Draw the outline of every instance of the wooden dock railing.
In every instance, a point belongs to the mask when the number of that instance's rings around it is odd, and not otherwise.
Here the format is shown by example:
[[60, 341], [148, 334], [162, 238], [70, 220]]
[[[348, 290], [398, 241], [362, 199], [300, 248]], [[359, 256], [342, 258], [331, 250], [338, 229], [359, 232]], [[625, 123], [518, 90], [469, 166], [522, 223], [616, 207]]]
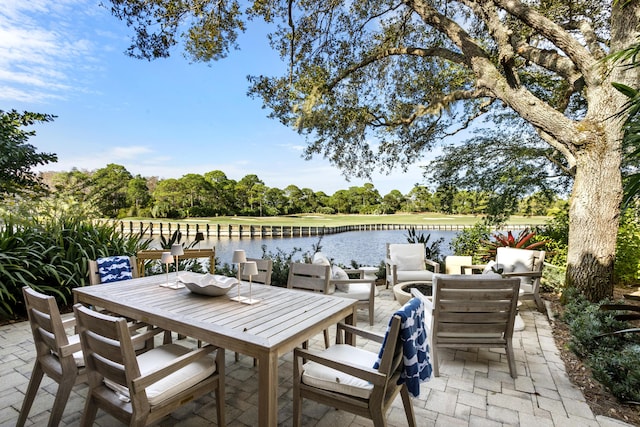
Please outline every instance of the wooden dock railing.
[[[116, 225], [124, 235], [143, 235], [151, 237], [163, 236], [168, 237], [178, 229], [182, 232], [183, 237], [192, 237], [201, 232], [205, 238], [263, 238], [286, 237], [299, 237], [316, 236], [355, 231], [402, 230], [413, 228], [421, 230], [459, 231], [472, 226], [466, 225], [398, 224], [370, 224], [335, 226], [285, 226], [230, 224], [194, 223], [165, 222], [153, 221], [127, 221], [117, 220]], [[503, 230], [520, 230], [532, 226], [522, 225], [503, 227]]]

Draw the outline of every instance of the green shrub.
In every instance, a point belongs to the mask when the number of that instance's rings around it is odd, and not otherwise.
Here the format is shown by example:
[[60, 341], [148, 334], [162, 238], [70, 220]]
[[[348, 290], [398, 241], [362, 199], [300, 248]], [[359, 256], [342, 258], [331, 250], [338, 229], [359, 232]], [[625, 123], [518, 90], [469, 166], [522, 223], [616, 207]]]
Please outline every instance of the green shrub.
[[71, 289], [88, 284], [88, 260], [110, 255], [134, 255], [140, 249], [147, 248], [149, 241], [139, 236], [122, 236], [113, 225], [91, 223], [89, 220], [78, 216], [77, 210], [61, 211], [55, 209], [50, 211], [32, 211], [32, 216], [24, 216], [17, 220], [12, 214], [6, 214], [3, 219], [3, 226], [0, 233], [0, 317], [9, 318], [25, 314], [21, 288], [26, 285], [44, 293], [55, 295], [60, 303], [64, 305], [70, 303]]
[[550, 220], [544, 225], [536, 227], [537, 237], [548, 241], [545, 247], [545, 262], [562, 267], [566, 266], [567, 259], [568, 245], [569, 222], [568, 209], [563, 209], [555, 212]]
[[302, 249], [295, 247], [288, 253], [279, 248], [276, 248], [275, 252], [267, 251], [267, 245], [262, 245], [263, 254], [262, 258], [267, 259], [271, 259], [273, 263], [271, 280], [272, 286], [286, 287], [287, 285], [289, 270], [289, 266], [292, 261], [295, 261], [295, 256], [302, 253]]
[[630, 323], [614, 319], [616, 311], [600, 310], [600, 306], [608, 302], [604, 301], [597, 304], [593, 304], [575, 290], [568, 290], [565, 294], [567, 301], [562, 319], [568, 325], [571, 335], [569, 346], [591, 369], [595, 379], [609, 389], [614, 396], [621, 400], [626, 401], [640, 402], [640, 333], [612, 334], [612, 332], [623, 330], [630, 328]]
[[440, 245], [444, 242], [444, 238], [440, 238], [429, 243], [431, 236], [430, 234], [418, 233], [414, 227], [410, 227], [407, 231], [406, 239], [408, 243], [422, 243], [425, 247], [425, 254], [426, 258], [435, 261], [441, 261], [441, 250]]
[[640, 403], [640, 344], [624, 346], [619, 352], [612, 352], [606, 349], [596, 351], [592, 359], [591, 368], [595, 379], [600, 382], [611, 391], [614, 396], [623, 401], [636, 403]]
[[464, 229], [455, 236], [450, 243], [450, 247], [455, 255], [466, 256], [474, 256], [473, 263], [480, 263], [479, 257], [484, 246], [482, 242], [488, 240], [491, 232], [490, 227], [485, 224], [478, 222], [472, 227]]
[[629, 209], [622, 216], [618, 231], [616, 249], [616, 260], [614, 268], [614, 278], [615, 282], [623, 285], [633, 285], [637, 283], [640, 276], [640, 223]]

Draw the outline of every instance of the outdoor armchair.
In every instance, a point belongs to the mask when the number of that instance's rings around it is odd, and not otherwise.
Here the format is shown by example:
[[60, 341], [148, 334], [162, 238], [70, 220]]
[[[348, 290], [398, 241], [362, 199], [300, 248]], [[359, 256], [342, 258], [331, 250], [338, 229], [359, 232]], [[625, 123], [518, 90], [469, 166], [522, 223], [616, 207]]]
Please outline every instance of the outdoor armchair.
[[520, 281], [516, 278], [504, 279], [497, 275], [447, 275], [437, 274], [433, 276], [432, 289], [432, 297], [424, 297], [417, 288], [411, 290], [413, 295], [422, 298], [426, 306], [425, 320], [431, 341], [433, 371], [435, 376], [439, 376], [439, 368], [438, 349], [443, 348], [466, 348], [471, 347], [494, 348], [498, 347], [504, 349], [512, 378], [517, 377], [512, 341]]
[[[427, 259], [424, 244], [420, 243], [394, 244], [387, 243], [387, 256], [385, 261], [386, 273], [386, 287], [392, 287], [402, 282], [411, 281], [425, 281], [430, 282], [433, 274], [439, 273], [440, 266], [437, 262]], [[433, 271], [426, 270], [429, 266]]]
[[545, 312], [545, 308], [540, 295], [540, 284], [544, 267], [545, 251], [532, 250], [508, 247], [498, 247], [496, 254], [496, 259], [485, 265], [478, 265], [468, 266], [464, 268], [466, 272], [471, 271], [475, 273], [481, 272], [485, 274], [490, 273], [496, 273], [500, 274], [505, 278], [510, 278], [515, 277], [520, 279], [520, 300], [527, 299], [535, 301], [537, 308], [540, 312]]
[[[134, 349], [134, 344], [125, 318], [103, 315], [76, 303], [74, 310], [85, 360], [89, 384], [89, 389], [80, 425], [87, 426], [93, 425], [98, 409], [102, 409], [129, 426], [143, 426], [156, 422], [185, 404], [215, 390], [217, 409], [217, 425], [224, 425], [224, 372], [225, 366], [224, 351], [212, 346], [207, 346], [194, 350], [175, 344], [167, 344], [153, 349], [137, 357]], [[162, 331], [152, 330], [141, 334], [134, 339], [145, 339]], [[216, 350], [216, 358], [208, 355]]]
[[[302, 426], [303, 399], [310, 399], [319, 403], [371, 419], [376, 427], [386, 426], [386, 414], [397, 395], [401, 395], [408, 426], [413, 427], [417, 426], [407, 383], [399, 380], [403, 374], [404, 364], [403, 342], [400, 338], [402, 318], [397, 314], [393, 314], [385, 337], [359, 328], [342, 324], [337, 325], [336, 345], [321, 351], [314, 351], [298, 348], [294, 350], [293, 405], [294, 416], [293, 421], [294, 427]], [[345, 343], [350, 335], [356, 335], [380, 344], [380, 352], [372, 352]], [[430, 377], [431, 370], [430, 365], [421, 376]]]

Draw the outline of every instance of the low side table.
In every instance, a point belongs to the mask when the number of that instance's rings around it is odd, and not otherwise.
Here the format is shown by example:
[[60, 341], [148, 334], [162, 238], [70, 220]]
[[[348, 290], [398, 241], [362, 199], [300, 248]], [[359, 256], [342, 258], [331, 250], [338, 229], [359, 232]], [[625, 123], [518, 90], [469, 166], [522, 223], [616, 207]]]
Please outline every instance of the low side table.
[[366, 266], [362, 267], [358, 268], [363, 271], [364, 275], [364, 279], [370, 280], [372, 281], [376, 281], [377, 279], [376, 273], [379, 271], [378, 267], [375, 267]]

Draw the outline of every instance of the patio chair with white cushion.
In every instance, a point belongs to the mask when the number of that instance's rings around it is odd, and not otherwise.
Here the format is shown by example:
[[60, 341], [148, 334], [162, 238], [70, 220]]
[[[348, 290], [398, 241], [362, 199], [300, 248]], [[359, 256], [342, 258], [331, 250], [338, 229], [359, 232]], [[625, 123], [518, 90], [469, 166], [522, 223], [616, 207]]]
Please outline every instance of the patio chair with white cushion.
[[[439, 273], [440, 266], [437, 262], [427, 259], [424, 244], [420, 243], [393, 244], [387, 243], [387, 257], [385, 262], [386, 270], [386, 288], [392, 287], [402, 282], [411, 281], [421, 281], [430, 282], [433, 274]], [[433, 271], [426, 270], [428, 265]]]
[[[101, 314], [76, 303], [74, 307], [89, 383], [89, 389], [80, 425], [92, 425], [100, 408], [125, 424], [142, 426], [154, 423], [189, 402], [215, 390], [217, 412], [217, 425], [225, 425], [224, 400], [224, 374], [225, 366], [224, 351], [210, 345], [194, 350], [175, 344], [166, 344], [148, 351], [140, 356], [136, 355], [126, 319]], [[135, 338], [142, 339], [162, 331], [155, 330], [146, 332]], [[209, 354], [216, 350], [215, 358]]]
[[364, 270], [358, 269], [343, 269], [337, 266], [332, 266], [328, 258], [323, 253], [319, 252], [313, 256], [313, 263], [326, 266], [330, 266], [329, 292], [341, 297], [358, 300], [357, 307], [360, 308], [368, 309], [369, 323], [372, 326], [374, 322], [375, 302], [375, 298], [378, 294], [378, 290], [375, 284], [375, 280], [365, 278]]
[[539, 293], [545, 256], [545, 251], [532, 250], [508, 247], [498, 247], [496, 254], [496, 259], [485, 265], [474, 265], [469, 267], [466, 271], [489, 273], [497, 272], [505, 278], [516, 277], [520, 279], [520, 300], [527, 299], [535, 301], [537, 308], [540, 312], [545, 312], [545, 308]]
[[[430, 379], [432, 369], [429, 360], [426, 332], [423, 327], [424, 305], [415, 297], [392, 316], [386, 335], [382, 336], [362, 329], [340, 323], [338, 327], [336, 344], [320, 352], [296, 348], [294, 352], [293, 405], [293, 426], [298, 427], [302, 425], [303, 399], [310, 399], [319, 403], [371, 419], [375, 427], [387, 426], [386, 415], [398, 393], [401, 395], [408, 426], [413, 427], [417, 426], [410, 396], [418, 397], [420, 390], [419, 383]], [[349, 333], [381, 344], [380, 352], [373, 352], [344, 343]]]

